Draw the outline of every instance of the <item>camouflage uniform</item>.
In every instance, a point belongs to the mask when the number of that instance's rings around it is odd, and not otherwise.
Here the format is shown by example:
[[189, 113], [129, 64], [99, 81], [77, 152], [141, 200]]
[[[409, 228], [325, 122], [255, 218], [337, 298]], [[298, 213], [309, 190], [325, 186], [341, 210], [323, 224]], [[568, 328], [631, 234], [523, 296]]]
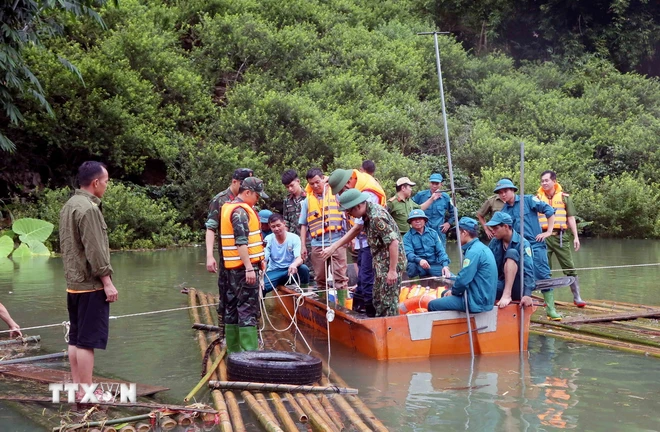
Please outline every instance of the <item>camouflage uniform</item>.
[[[209, 206], [209, 211], [205, 225], [207, 230], [213, 230], [218, 235], [220, 210], [225, 203], [233, 201], [236, 197], [232, 193], [230, 188], [227, 189], [217, 194], [212, 200]], [[225, 299], [227, 280], [227, 273], [221, 256], [217, 263], [218, 267], [218, 282], [219, 300], [217, 308], [218, 316], [218, 324], [220, 328], [220, 337], [224, 337], [224, 320], [226, 299]], [[220, 242], [220, 237], [218, 236], [218, 242]]]
[[[401, 276], [406, 264], [406, 257], [398, 226], [394, 220], [384, 207], [370, 202], [366, 202], [366, 213], [363, 217], [364, 223], [364, 228], [373, 257], [373, 264], [375, 275], [373, 291], [373, 304], [376, 310], [376, 316], [395, 316], [399, 314], [398, 305], [398, 300], [401, 281]], [[393, 240], [399, 240], [398, 253], [398, 262], [396, 267], [397, 275], [397, 282], [389, 286], [386, 281], [389, 268], [389, 246]]]
[[[227, 270], [227, 289], [225, 290], [226, 310], [225, 320], [226, 324], [236, 324], [240, 327], [256, 327], [260, 316], [259, 299], [259, 282], [260, 272], [259, 267], [256, 263], [254, 266], [256, 278], [255, 284], [250, 285], [245, 282], [245, 268]], [[248, 244], [249, 227], [249, 217], [245, 209], [238, 207], [232, 214], [231, 218], [235, 241], [237, 246]], [[242, 202], [240, 197], [233, 202]]]

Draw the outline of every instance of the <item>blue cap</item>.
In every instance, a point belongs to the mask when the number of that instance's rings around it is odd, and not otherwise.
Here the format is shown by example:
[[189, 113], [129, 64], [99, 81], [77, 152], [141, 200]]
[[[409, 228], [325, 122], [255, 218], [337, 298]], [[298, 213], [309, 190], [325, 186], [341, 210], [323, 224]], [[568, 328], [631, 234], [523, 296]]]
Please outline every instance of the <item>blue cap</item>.
[[268, 223], [269, 216], [270, 217], [273, 213], [272, 211], [265, 209], [264, 210], [260, 210], [258, 213], [259, 218], [261, 223]]
[[420, 209], [413, 209], [409, 214], [407, 221], [409, 223], [410, 223], [412, 219], [422, 218], [428, 221], [428, 217], [426, 216], [424, 211]]
[[486, 226], [495, 226], [503, 224], [513, 226], [513, 220], [510, 215], [501, 211], [499, 211], [494, 213], [493, 217], [486, 224]]
[[430, 182], [439, 182], [439, 183], [443, 181], [443, 176], [439, 173], [432, 173], [429, 179]]
[[475, 219], [467, 217], [462, 217], [459, 221], [459, 228], [462, 229], [476, 231], [478, 228], [478, 223]]
[[508, 179], [502, 179], [497, 182], [497, 183], [493, 192], [496, 193], [500, 190], [503, 189], [513, 189], [514, 191], [518, 191], [518, 188], [514, 185], [512, 181]]

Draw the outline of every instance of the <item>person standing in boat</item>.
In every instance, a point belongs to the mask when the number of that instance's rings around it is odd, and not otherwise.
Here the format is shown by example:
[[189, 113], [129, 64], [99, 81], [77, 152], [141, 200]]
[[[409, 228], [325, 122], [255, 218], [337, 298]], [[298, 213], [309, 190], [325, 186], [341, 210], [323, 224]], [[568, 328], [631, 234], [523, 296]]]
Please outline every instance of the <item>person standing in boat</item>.
[[219, 336], [222, 341], [225, 337], [225, 328], [224, 324], [225, 308], [225, 298], [227, 282], [226, 270], [222, 258], [217, 263], [214, 255], [215, 237], [220, 225], [220, 214], [222, 206], [226, 203], [232, 201], [237, 197], [240, 185], [243, 180], [249, 177], [253, 176], [253, 170], [246, 168], [238, 168], [233, 173], [230, 186], [225, 190], [217, 194], [210, 202], [207, 220], [205, 224], [206, 230], [205, 240], [206, 252], [206, 267], [209, 272], [218, 273], [218, 282], [219, 300], [217, 308], [218, 318]]
[[[307, 196], [301, 205], [301, 211], [299, 221], [301, 238], [305, 238], [309, 232], [311, 239], [311, 250], [309, 254], [314, 272], [317, 289], [325, 294], [327, 278], [326, 271], [328, 258], [331, 258], [331, 265], [334, 283], [337, 293], [338, 300], [342, 305], [345, 300], [348, 280], [347, 273], [347, 263], [346, 248], [340, 248], [330, 257], [322, 257], [323, 249], [338, 241], [346, 232], [344, 214], [340, 211], [335, 197], [328, 186], [323, 171], [319, 168], [313, 168], [307, 171], [306, 177], [308, 184], [306, 189]], [[308, 258], [308, 251], [304, 242], [301, 247], [301, 254], [303, 259]]]
[[105, 165], [96, 161], [86, 161], [78, 169], [78, 180], [80, 187], [63, 207], [60, 213], [59, 233], [62, 258], [67, 286], [67, 306], [70, 324], [68, 350], [72, 379], [74, 383], [92, 384], [95, 355], [94, 349], [105, 349], [108, 341], [110, 303], [117, 301], [118, 293], [112, 281], [113, 270], [110, 261], [110, 252], [106, 224], [103, 216], [101, 199], [105, 193], [110, 179]]
[[462, 217], [459, 221], [459, 239], [464, 256], [463, 267], [459, 272], [451, 289], [446, 291], [444, 297], [430, 301], [428, 307], [428, 311], [441, 311], [448, 310], [465, 311], [465, 302], [463, 295], [467, 290], [468, 294], [469, 311], [473, 314], [493, 310], [497, 291], [497, 278], [498, 272], [496, 262], [491, 250], [478, 239], [478, 222], [470, 217]]
[[[476, 212], [477, 218], [482, 226], [489, 240], [493, 238], [493, 233], [491, 229], [486, 224], [486, 218], [491, 217], [495, 213], [502, 210], [504, 203], [500, 198], [498, 194], [494, 194], [488, 198]], [[508, 178], [504, 178], [507, 180], [512, 180]]]
[[304, 291], [308, 288], [310, 276], [308, 267], [303, 262], [301, 255], [301, 240], [299, 236], [293, 233], [288, 232], [283, 216], [278, 213], [273, 213], [269, 218], [269, 223], [272, 234], [265, 239], [265, 259], [267, 263], [266, 275], [264, 289], [264, 295], [281, 285], [285, 285], [292, 277]]
[[387, 209], [397, 224], [401, 234], [403, 236], [409, 231], [410, 227], [408, 219], [410, 212], [415, 209], [420, 209], [424, 210], [429, 207], [427, 202], [425, 206], [421, 206], [411, 199], [413, 188], [416, 184], [407, 177], [401, 177], [396, 182], [396, 194], [387, 201]]
[[[545, 280], [551, 278], [545, 239], [551, 236], [555, 219], [554, 209], [548, 204], [540, 200], [535, 195], [525, 195], [523, 200], [524, 210], [524, 237], [529, 242], [533, 252], [535, 280]], [[496, 185], [494, 191], [505, 204], [502, 210], [512, 218], [514, 231], [520, 233], [521, 222], [520, 217], [520, 196], [516, 194], [518, 189], [510, 179], [502, 178]], [[546, 306], [546, 314], [549, 320], [560, 321], [562, 318], [555, 308], [553, 289], [542, 290]], [[543, 214], [547, 219], [549, 227], [543, 232], [539, 223], [539, 213]]]
[[[528, 240], [521, 237], [518, 232], [513, 230], [513, 220], [506, 212], [496, 212], [487, 224], [492, 229], [494, 236], [489, 245], [497, 265], [497, 301], [500, 308], [506, 307], [512, 300], [519, 301], [525, 306], [532, 306], [531, 292], [535, 289], [534, 264], [532, 248]], [[523, 264], [524, 278], [522, 291], [520, 284], [520, 241], [524, 241], [524, 259]]]
[[451, 273], [449, 269], [450, 260], [442, 244], [436, 231], [426, 226], [428, 219], [423, 210], [419, 209], [414, 209], [409, 213], [407, 221], [410, 225], [411, 229], [403, 236], [403, 242], [407, 260], [406, 274], [410, 278], [433, 276], [441, 276], [447, 278], [451, 277]]
[[264, 191], [263, 181], [255, 177], [249, 177], [241, 182], [236, 200], [222, 206], [220, 219], [221, 247], [222, 256], [227, 273], [226, 307], [225, 325], [227, 352], [254, 351], [258, 349], [257, 323], [260, 311], [259, 306], [259, 272], [265, 270], [264, 249], [260, 228], [260, 220], [253, 208], [261, 197], [267, 199], [268, 195]]
[[350, 232], [339, 241], [323, 252], [324, 256], [331, 256], [337, 248], [349, 242], [364, 230], [373, 259], [373, 266], [375, 274], [373, 293], [372, 308], [368, 308], [368, 315], [378, 317], [399, 315], [398, 302], [401, 280], [401, 275], [406, 263], [405, 253], [399, 231], [395, 221], [383, 206], [369, 201], [369, 195], [356, 189], [348, 189], [339, 198], [340, 208], [348, 213], [351, 217], [362, 220], [363, 226], [356, 225]]
[[20, 330], [20, 326], [14, 321], [6, 308], [1, 302], [0, 305], [0, 319], [6, 323], [9, 328], [10, 332], [10, 338], [21, 337], [22, 335]]
[[429, 188], [416, 193], [413, 199], [424, 211], [429, 219], [428, 226], [436, 231], [440, 236], [440, 240], [443, 246], [447, 245], [447, 233], [454, 222], [454, 207], [449, 196], [446, 192], [441, 192], [442, 186], [442, 174], [438, 173], [433, 173], [429, 179]]
[[[359, 228], [363, 225], [363, 221], [355, 218], [354, 223], [358, 229], [357, 234], [351, 238], [356, 238], [354, 248], [358, 250], [358, 279], [357, 288], [353, 297], [353, 310], [359, 312], [365, 312], [370, 316], [375, 314], [373, 303], [374, 272], [373, 257], [366, 235], [361, 233]], [[337, 169], [330, 176], [328, 181], [333, 193], [337, 196], [352, 188], [365, 193], [370, 202], [386, 207], [386, 194], [378, 182], [369, 174], [355, 170]]]
[[[548, 263], [552, 268], [552, 255], [555, 254], [565, 275], [575, 277], [575, 281], [570, 286], [574, 299], [574, 304], [581, 309], [586, 306], [586, 302], [581, 299], [578, 276], [576, 272], [571, 250], [571, 243], [577, 253], [580, 247], [580, 243], [575, 216], [576, 212], [570, 195], [564, 192], [562, 187], [556, 180], [556, 175], [554, 171], [549, 170], [541, 173], [541, 186], [537, 192], [537, 197], [553, 207], [555, 211], [555, 219], [553, 229], [553, 235], [546, 239], [548, 259]], [[542, 229], [548, 229], [548, 221], [544, 214], [539, 214], [539, 219]], [[572, 237], [564, 235], [569, 227]]]

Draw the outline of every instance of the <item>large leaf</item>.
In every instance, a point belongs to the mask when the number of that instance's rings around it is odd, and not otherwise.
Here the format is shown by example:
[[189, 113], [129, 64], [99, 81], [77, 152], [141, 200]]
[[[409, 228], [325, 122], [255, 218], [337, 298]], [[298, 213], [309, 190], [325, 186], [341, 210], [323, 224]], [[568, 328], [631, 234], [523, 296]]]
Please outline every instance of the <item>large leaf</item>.
[[53, 231], [54, 225], [49, 222], [37, 219], [29, 218], [23, 218], [15, 221], [13, 224], [12, 228], [15, 233], [20, 235], [19, 236], [20, 241], [32, 245], [36, 242], [44, 243]]
[[9, 256], [13, 250], [14, 248], [14, 243], [12, 239], [8, 236], [4, 236], [0, 237], [0, 258], [5, 258]]
[[29, 244], [29, 248], [33, 255], [42, 256], [50, 256], [50, 252], [49, 250], [43, 243], [34, 241], [32, 244]]
[[9, 273], [14, 271], [14, 262], [8, 258], [2, 257], [0, 257], [0, 274], [3, 273]]
[[14, 252], [12, 256], [14, 258], [18, 258], [31, 257], [32, 253], [27, 245], [28, 244], [22, 243]]

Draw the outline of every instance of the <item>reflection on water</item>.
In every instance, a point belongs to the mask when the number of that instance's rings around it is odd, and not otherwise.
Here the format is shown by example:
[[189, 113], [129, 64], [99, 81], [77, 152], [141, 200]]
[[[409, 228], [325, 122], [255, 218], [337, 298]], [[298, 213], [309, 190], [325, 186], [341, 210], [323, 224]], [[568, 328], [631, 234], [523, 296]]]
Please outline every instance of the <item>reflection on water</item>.
[[[359, 389], [361, 398], [391, 430], [412, 431], [456, 430], [497, 431], [574, 429], [579, 430], [658, 430], [658, 374], [659, 360], [537, 336], [530, 336], [529, 352], [522, 362], [518, 355], [477, 357], [472, 368], [469, 357], [427, 359], [422, 361], [382, 363], [359, 355], [338, 344], [332, 344], [331, 365], [350, 385]], [[200, 358], [199, 348], [190, 327], [188, 312], [184, 310], [111, 320], [109, 350], [97, 354], [97, 372], [134, 381], [170, 387], [169, 400], [180, 401], [199, 380]], [[187, 298], [178, 293], [181, 285], [216, 291], [215, 276], [205, 271], [203, 247], [178, 250], [112, 254], [115, 279], [120, 301], [112, 306], [111, 315], [117, 316], [186, 306]], [[0, 298], [22, 327], [61, 322], [67, 319], [63, 273], [60, 259], [54, 258], [14, 263], [0, 260]], [[657, 288], [660, 267], [639, 268], [580, 272], [583, 296], [660, 305], [660, 292]], [[578, 267], [660, 262], [660, 242], [642, 241], [608, 241], [587, 239], [575, 257]], [[0, 404], [0, 430], [33, 430], [31, 424]], [[65, 348], [61, 327], [27, 332], [42, 335], [42, 348], [51, 352]], [[311, 337], [319, 352], [327, 353], [326, 337]], [[569, 289], [557, 291], [560, 299], [571, 300]]]

